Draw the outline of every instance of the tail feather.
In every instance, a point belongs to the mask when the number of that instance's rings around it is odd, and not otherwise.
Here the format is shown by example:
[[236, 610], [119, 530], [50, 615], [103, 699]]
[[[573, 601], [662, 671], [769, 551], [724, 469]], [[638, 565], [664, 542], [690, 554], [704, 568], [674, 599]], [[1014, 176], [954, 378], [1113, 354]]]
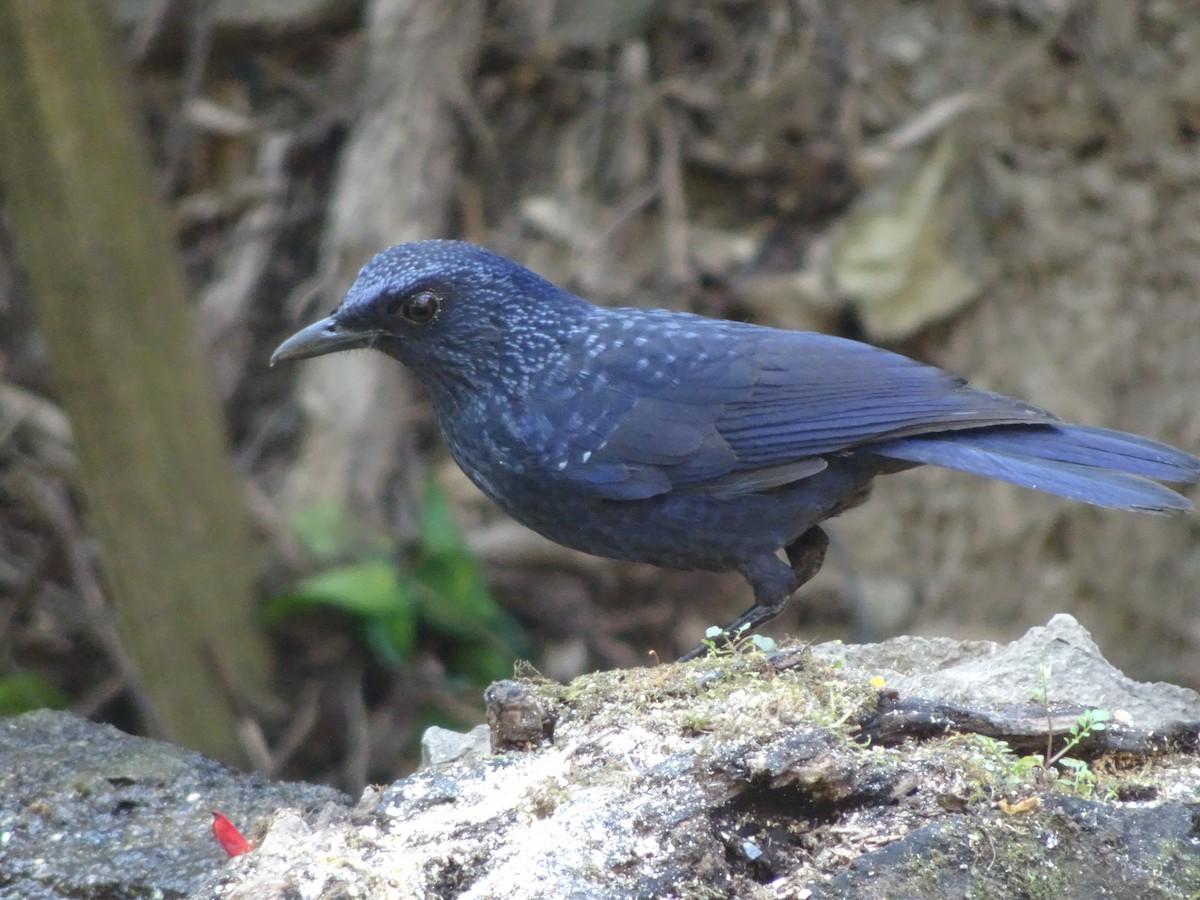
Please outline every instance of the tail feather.
[[1158, 442], [1118, 431], [1070, 425], [1049, 425], [1029, 427], [1001, 426], [903, 438], [871, 445], [871, 451], [886, 457], [956, 469], [1104, 507], [1163, 514], [1181, 513], [1193, 510], [1190, 500], [1150, 479], [1187, 483], [1200, 481], [1200, 459]]
[[1106, 429], [1072, 425], [1052, 425], [1034, 428], [997, 427], [961, 433], [965, 443], [975, 447], [1042, 459], [1112, 470], [1177, 483], [1192, 483], [1200, 479], [1200, 459], [1160, 442], [1127, 433]]

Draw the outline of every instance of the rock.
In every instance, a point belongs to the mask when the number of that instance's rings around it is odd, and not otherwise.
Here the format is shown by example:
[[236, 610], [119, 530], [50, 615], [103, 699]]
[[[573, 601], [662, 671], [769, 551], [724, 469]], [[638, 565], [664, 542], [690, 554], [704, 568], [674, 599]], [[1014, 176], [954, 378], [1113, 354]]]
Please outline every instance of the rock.
[[482, 724], [465, 733], [458, 732], [438, 726], [432, 726], [424, 732], [421, 742], [423, 768], [432, 768], [451, 762], [465, 756], [486, 756], [491, 754], [491, 733], [488, 725]]
[[[1075, 620], [1058, 617], [1010, 645], [909, 638], [866, 647], [835, 645], [767, 655], [750, 651], [678, 665], [595, 674], [561, 685], [532, 680], [503, 683], [490, 692], [530, 711], [520, 739], [492, 743], [517, 749], [487, 758], [469, 757], [407, 777], [362, 802], [352, 816], [297, 829], [294, 813], [283, 812], [267, 833], [271, 858], [249, 854], [202, 886], [206, 896], [281, 898], [301, 888], [307, 896], [427, 897], [565, 897], [737, 896], [741, 897], [1014, 896], [1092, 897], [1119, 888], [1123, 896], [1190, 895], [1200, 888], [1200, 767], [1194, 749], [1196, 694], [1172, 686], [1136, 684], [1110, 667]], [[1094, 710], [1099, 704], [1128, 710], [1132, 726], [1113, 719], [1047, 771], [1040, 757], [1020, 756], [989, 729], [1014, 722], [1041, 729], [1037, 742], [1077, 721], [1063, 710]], [[868, 737], [903, 702], [912, 730], [893, 730], [886, 747]], [[1144, 737], [1151, 728], [1177, 736], [1173, 741], [1129, 740], [1117, 752], [1097, 739], [1107, 732]], [[913, 711], [949, 709], [957, 715], [920, 722]], [[1030, 686], [1044, 692], [1031, 708]]]
[[1045, 747], [1047, 731], [1064, 736], [1083, 712], [1099, 709], [1118, 714], [1117, 720], [1088, 737], [1085, 749], [1093, 756], [1105, 751], [1145, 753], [1171, 749], [1194, 751], [1200, 741], [1200, 694], [1187, 688], [1163, 683], [1136, 683], [1106, 661], [1089, 634], [1073, 617], [1059, 613], [1043, 628], [1034, 628], [1016, 642], [1002, 646], [987, 641], [962, 642], [941, 638], [901, 637], [878, 644], [843, 647], [832, 643], [813, 649], [814, 656], [860, 672], [864, 678], [878, 678], [888, 688], [876, 713], [860, 723], [872, 739], [891, 745], [907, 737], [965, 730], [1001, 740], [1025, 752]]
[[67, 713], [44, 710], [0, 720], [0, 897], [39, 900], [43, 898], [188, 897], [197, 880], [214, 875], [229, 859], [211, 835], [212, 810], [218, 810], [254, 840], [251, 826], [256, 820], [285, 806], [310, 814], [330, 803], [347, 805], [347, 797], [327, 787], [279, 782], [244, 775], [197, 754], [164, 743], [127, 735], [110, 726], [92, 723]]
[[877, 644], [846, 647], [830, 643], [813, 649], [814, 657], [830, 661], [839, 660], [863, 673], [884, 678], [886, 685], [904, 695], [980, 707], [1027, 703], [1036, 695], [1043, 695], [1048, 704], [1126, 710], [1141, 728], [1162, 730], [1178, 722], [1200, 722], [1200, 694], [1188, 688], [1162, 683], [1139, 683], [1127, 677], [1105, 660], [1088, 632], [1070, 615], [1058, 614], [1044, 627], [1034, 628], [1008, 646], [982, 641], [957, 641], [945, 638], [900, 637]]
[[536, 684], [509, 680], [492, 683], [484, 692], [492, 749], [497, 752], [508, 750], [530, 749], [553, 737], [554, 718], [536, 689]]
[[[489, 688], [492, 756], [474, 731], [475, 751], [364, 794], [355, 808], [333, 790], [241, 775], [198, 755], [55, 712], [30, 713], [0, 722], [0, 898], [216, 897], [231, 900], [313, 897], [675, 897], [822, 898], [958, 896], [1194, 896], [1200, 889], [1200, 765], [1196, 752], [1200, 697], [1176, 686], [1133, 683], [1105, 661], [1085, 630], [1066, 615], [1010, 644], [905, 637], [880, 644], [737, 652], [684, 664], [598, 673], [565, 684], [521, 678]], [[244, 829], [256, 848], [230, 862], [210, 834], [212, 808]], [[1110, 714], [1103, 730], [1082, 725], [1099, 708]]]

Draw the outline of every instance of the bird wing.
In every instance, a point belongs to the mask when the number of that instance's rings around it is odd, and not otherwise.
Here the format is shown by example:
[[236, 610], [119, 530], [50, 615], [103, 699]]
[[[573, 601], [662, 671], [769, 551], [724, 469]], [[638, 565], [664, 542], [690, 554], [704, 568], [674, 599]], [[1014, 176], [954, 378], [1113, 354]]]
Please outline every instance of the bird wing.
[[748, 349], [758, 366], [758, 380], [747, 394], [726, 406], [718, 415], [717, 427], [736, 452], [741, 467], [769, 466], [799, 455], [825, 455], [858, 447], [883, 439], [1004, 424], [1047, 424], [1059, 421], [1052, 413], [1010, 397], [972, 388], [959, 378], [937, 368], [870, 345], [822, 334], [770, 331], [764, 336], [752, 335], [754, 346]]
[[670, 313], [624, 310], [599, 322], [580, 342], [564, 351], [562, 363], [526, 397], [523, 426], [542, 469], [607, 499], [640, 499], [675, 490], [731, 495], [763, 490], [810, 476], [827, 467], [827, 456], [885, 439], [989, 425], [1056, 422], [1051, 414], [1011, 398], [971, 388], [949, 373], [872, 346], [826, 335], [770, 329]]

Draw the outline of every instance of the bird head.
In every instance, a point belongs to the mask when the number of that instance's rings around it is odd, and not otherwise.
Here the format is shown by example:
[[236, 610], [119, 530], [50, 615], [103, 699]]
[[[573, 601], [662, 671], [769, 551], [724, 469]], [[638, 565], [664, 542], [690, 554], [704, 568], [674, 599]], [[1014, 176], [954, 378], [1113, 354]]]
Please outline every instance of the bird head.
[[341, 304], [327, 317], [303, 329], [282, 343], [271, 356], [271, 364], [357, 348], [375, 348], [410, 366], [422, 381], [435, 386], [448, 378], [463, 383], [490, 376], [518, 380], [564, 338], [571, 325], [589, 309], [589, 305], [506, 258], [462, 241], [431, 240], [397, 245], [376, 255], [363, 267]]

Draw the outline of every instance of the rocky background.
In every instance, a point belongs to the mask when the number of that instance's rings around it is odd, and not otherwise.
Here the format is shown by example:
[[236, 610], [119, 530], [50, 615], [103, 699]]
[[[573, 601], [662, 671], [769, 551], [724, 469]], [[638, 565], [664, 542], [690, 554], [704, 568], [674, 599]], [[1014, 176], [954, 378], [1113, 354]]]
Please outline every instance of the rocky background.
[[[0, 897], [28, 900], [146, 896], [271, 900], [275, 898], [738, 897], [774, 900], [863, 897], [1181, 897], [1200, 890], [1200, 767], [1196, 763], [1200, 695], [1184, 687], [1134, 682], [1109, 665], [1077, 621], [1062, 614], [1011, 643], [904, 637], [873, 645], [826, 644], [765, 654], [749, 648], [685, 664], [595, 673], [564, 684], [533, 678], [501, 681], [487, 691], [489, 725], [455, 742], [447, 732], [426, 743], [427, 768], [389, 785], [367, 788], [356, 802], [332, 789], [242, 775], [197, 754], [46, 709], [0, 723], [0, 751], [11, 766], [0, 774]], [[253, 847], [229, 859], [211, 835], [214, 809], [246, 832]]]
[[[226, 422], [256, 559], [255, 608], [264, 609], [271, 679], [240, 708], [240, 743], [259, 770], [358, 790], [411, 768], [425, 726], [479, 722], [481, 689], [522, 657], [553, 679], [673, 657], [749, 603], [741, 578], [673, 573], [591, 559], [548, 545], [493, 510], [445, 458], [423, 397], [394, 363], [362, 353], [269, 371], [265, 360], [282, 336], [331, 308], [361, 263], [384, 245], [422, 237], [463, 237], [509, 255], [597, 303], [661, 306], [862, 338], [916, 356], [1080, 422], [1132, 430], [1200, 451], [1200, 302], [1200, 3], [1075, 0], [879, 3], [620, 0], [582, 4], [536, 0], [327, 0], [203, 4], [115, 0], [110, 5], [127, 99], [143, 134], [189, 281], [197, 341]], [[829, 564], [771, 631], [811, 638], [878, 639], [901, 633], [1007, 640], [1063, 610], [1078, 616], [1113, 663], [1135, 677], [1200, 686], [1200, 526], [1195, 518], [1166, 520], [1101, 511], [941, 471], [917, 471], [881, 481], [871, 504], [836, 522]], [[108, 612], [109, 589], [61, 395], [62, 360], [52, 359], [4, 197], [0, 199], [0, 587], [0, 668], [8, 710], [56, 704], [136, 732], [152, 731]]]

